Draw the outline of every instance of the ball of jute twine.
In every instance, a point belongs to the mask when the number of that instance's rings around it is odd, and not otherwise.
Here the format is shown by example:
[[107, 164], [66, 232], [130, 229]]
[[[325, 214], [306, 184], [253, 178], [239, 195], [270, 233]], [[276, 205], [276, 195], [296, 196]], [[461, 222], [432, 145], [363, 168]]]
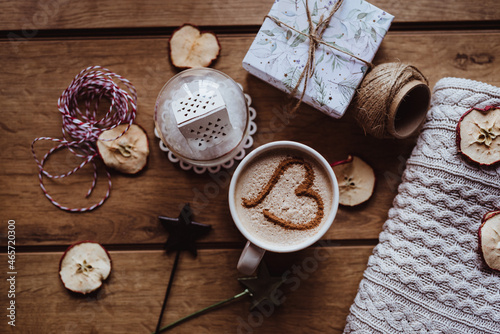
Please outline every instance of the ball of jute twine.
[[350, 108], [355, 118], [362, 127], [366, 133], [378, 138], [405, 138], [416, 132], [425, 119], [431, 96], [427, 80], [421, 72], [413, 66], [396, 62], [377, 65], [366, 75], [358, 89]]

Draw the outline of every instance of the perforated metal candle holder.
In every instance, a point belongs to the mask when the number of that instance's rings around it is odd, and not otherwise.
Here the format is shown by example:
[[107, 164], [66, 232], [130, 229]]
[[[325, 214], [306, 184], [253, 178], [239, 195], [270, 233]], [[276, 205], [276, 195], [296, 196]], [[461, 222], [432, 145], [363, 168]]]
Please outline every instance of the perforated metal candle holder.
[[160, 148], [168, 153], [169, 159], [173, 162], [180, 162], [182, 169], [190, 169], [192, 165], [197, 173], [206, 171], [215, 172], [219, 170], [221, 166], [227, 168], [233, 163], [234, 159], [242, 159], [245, 154], [245, 148], [252, 146], [253, 142], [251, 135], [257, 130], [254, 121], [256, 111], [250, 106], [252, 98], [243, 92], [242, 87], [228, 76], [219, 71], [207, 68], [198, 68], [184, 71], [171, 78], [160, 92], [155, 107], [155, 134], [161, 139]]

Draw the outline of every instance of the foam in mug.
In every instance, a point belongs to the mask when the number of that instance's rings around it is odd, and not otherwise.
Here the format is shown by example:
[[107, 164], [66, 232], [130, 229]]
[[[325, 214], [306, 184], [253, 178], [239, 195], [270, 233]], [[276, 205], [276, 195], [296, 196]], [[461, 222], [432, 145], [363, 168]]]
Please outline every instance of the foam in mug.
[[333, 200], [332, 186], [328, 174], [318, 162], [297, 150], [283, 149], [262, 154], [243, 169], [235, 188], [235, 205], [238, 216], [245, 229], [255, 237], [267, 243], [286, 246], [298, 244], [310, 238], [319, 231], [329, 214]]

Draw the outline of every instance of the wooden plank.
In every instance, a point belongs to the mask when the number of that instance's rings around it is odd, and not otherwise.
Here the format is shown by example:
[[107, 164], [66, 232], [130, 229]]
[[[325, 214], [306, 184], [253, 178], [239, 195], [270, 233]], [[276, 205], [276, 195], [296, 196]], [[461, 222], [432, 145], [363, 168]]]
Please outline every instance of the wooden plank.
[[[213, 2], [200, 0], [182, 1], [171, 1], [151, 0], [138, 2], [132, 1], [78, 1], [74, 0], [18, 1], [0, 1], [0, 30], [11, 31], [21, 31], [17, 38], [34, 38], [39, 30], [50, 29], [128, 28], [175, 27], [187, 22], [205, 26], [260, 26], [273, 1], [269, 0], [248, 1], [242, 0]], [[419, 1], [372, 0], [371, 3], [396, 16], [395, 23], [492, 21], [500, 19], [500, 3], [495, 0], [485, 0], [479, 5], [473, 5], [468, 0], [446, 1], [423, 0]]]
[[[2, 113], [0, 144], [2, 148], [0, 206], [3, 220], [16, 219], [18, 242], [23, 245], [66, 245], [80, 239], [96, 239], [107, 244], [141, 243], [145, 244], [164, 243], [166, 233], [157, 220], [158, 215], [177, 216], [180, 205], [191, 201], [197, 221], [213, 224], [214, 230], [203, 242], [244, 242], [242, 237], [232, 223], [227, 204], [228, 181], [231, 171], [212, 176], [186, 172], [171, 164], [157, 146], [159, 141], [153, 135], [153, 113], [156, 97], [163, 84], [176, 72], [168, 62], [166, 38], [120, 39], [38, 40], [18, 43], [0, 42], [0, 58], [5, 66], [0, 78]], [[150, 138], [151, 154], [148, 168], [135, 178], [112, 173], [113, 187], [111, 196], [104, 206], [91, 213], [72, 214], [58, 210], [43, 195], [38, 184], [37, 169], [29, 148], [33, 139], [39, 136], [61, 137], [61, 121], [57, 106], [57, 98], [81, 69], [96, 64], [105, 66], [131, 80], [139, 91], [137, 122], [144, 126]], [[352, 209], [341, 208], [333, 227], [325, 236], [329, 239], [373, 239], [377, 237], [397, 190], [398, 178], [416, 140], [377, 140], [366, 136], [349, 114], [340, 120], [332, 119], [306, 106], [286, 127], [281, 121], [280, 107], [285, 101], [285, 94], [255, 78], [242, 69], [241, 63], [254, 35], [221, 35], [222, 53], [215, 67], [239, 81], [253, 98], [253, 105], [258, 112], [258, 130], [254, 147], [273, 140], [294, 140], [310, 145], [331, 161], [342, 159], [350, 153], [359, 154], [375, 167], [378, 179], [375, 195], [367, 204]], [[376, 63], [399, 60], [415, 65], [429, 78], [432, 87], [440, 77], [454, 76], [483, 81], [500, 86], [499, 46], [500, 31], [486, 32], [390, 33], [384, 41], [376, 59]], [[47, 186], [57, 199], [68, 205], [80, 205], [92, 179], [91, 170], [69, 177], [66, 187], [47, 182]], [[62, 154], [54, 158], [53, 170], [61, 172], [71, 170], [76, 163]], [[101, 175], [101, 183], [90, 202], [97, 202], [105, 190], [105, 177]], [[40, 156], [49, 149], [42, 144], [36, 148]]]
[[[0, 333], [39, 333], [41, 327], [47, 333], [151, 333], [155, 328], [173, 261], [174, 255], [167, 256], [162, 251], [111, 252], [113, 264], [111, 276], [97, 293], [87, 297], [70, 293], [63, 287], [58, 275], [58, 264], [61, 253], [17, 253], [15, 288], [16, 319], [15, 328], [8, 325], [6, 319], [6, 308], [2, 308], [3, 320], [0, 325]], [[249, 314], [250, 298], [246, 297], [178, 326], [174, 333], [221, 333], [238, 332], [279, 333], [341, 333], [372, 247], [327, 247], [318, 249], [313, 248], [289, 255], [277, 254], [266, 257], [274, 276], [285, 272], [288, 280], [280, 289], [279, 297], [284, 303], [272, 312], [271, 308]], [[207, 306], [230, 297], [245, 290], [235, 278], [242, 277], [235, 269], [240, 250], [201, 250], [196, 260], [183, 252], [164, 317], [164, 325]], [[1, 279], [0, 288], [7, 293], [10, 287], [5, 279]], [[1, 255], [2, 263], [6, 263], [6, 255]], [[280, 265], [273, 268], [273, 263]]]

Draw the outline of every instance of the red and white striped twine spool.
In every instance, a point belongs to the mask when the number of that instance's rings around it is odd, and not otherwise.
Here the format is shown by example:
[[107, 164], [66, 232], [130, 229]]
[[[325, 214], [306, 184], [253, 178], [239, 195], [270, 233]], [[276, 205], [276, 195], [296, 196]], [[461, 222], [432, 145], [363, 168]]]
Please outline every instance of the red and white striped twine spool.
[[[60, 179], [71, 175], [91, 162], [94, 168], [94, 174], [91, 186], [86, 196], [90, 196], [97, 183], [97, 166], [95, 160], [99, 155], [96, 143], [101, 132], [112, 129], [121, 124], [130, 125], [116, 138], [110, 139], [110, 141], [117, 139], [125, 133], [132, 124], [136, 116], [137, 106], [137, 95], [135, 87], [126, 79], [100, 66], [92, 66], [81, 71], [62, 94], [58, 101], [58, 108], [62, 115], [62, 127], [63, 139], [44, 137], [36, 138], [31, 145], [32, 152], [39, 169], [39, 180], [42, 191], [52, 204], [63, 210], [73, 212], [84, 212], [93, 210], [102, 205], [110, 195], [111, 189], [111, 174], [106, 170], [108, 181], [108, 189], [103, 198], [97, 203], [85, 208], [70, 208], [59, 203], [49, 194], [44, 185], [43, 176], [53, 179]], [[62, 148], [67, 148], [73, 155], [85, 159], [72, 170], [64, 174], [58, 175], [52, 175], [44, 169], [44, 165], [51, 154]], [[59, 144], [48, 151], [40, 162], [37, 157], [34, 148], [35, 143], [42, 140], [49, 140]], [[98, 120], [99, 105], [102, 100], [107, 100], [110, 104], [109, 108], [103, 117]], [[127, 90], [121, 89], [117, 83], [122, 83]], [[86, 110], [81, 110], [82, 104]]]

